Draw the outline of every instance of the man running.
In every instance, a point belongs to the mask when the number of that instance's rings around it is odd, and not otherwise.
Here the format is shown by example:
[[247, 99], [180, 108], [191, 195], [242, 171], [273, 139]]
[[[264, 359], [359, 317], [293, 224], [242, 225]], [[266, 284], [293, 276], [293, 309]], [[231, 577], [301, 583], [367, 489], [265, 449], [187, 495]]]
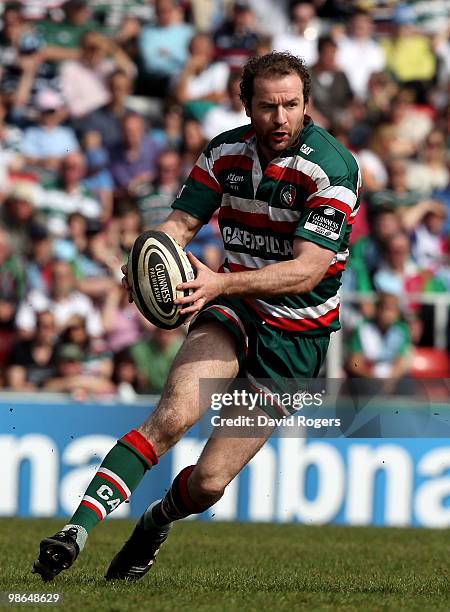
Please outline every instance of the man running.
[[[310, 76], [303, 62], [291, 54], [274, 52], [248, 61], [243, 70], [240, 95], [252, 124], [226, 132], [213, 139], [198, 160], [172, 206], [174, 210], [158, 228], [175, 238], [184, 248], [218, 208], [226, 259], [220, 272], [214, 272], [188, 254], [197, 274], [195, 280], [181, 286], [193, 289], [191, 296], [179, 299], [184, 313], [193, 318], [187, 337], [174, 362], [157, 407], [142, 425], [123, 436], [106, 456], [70, 522], [58, 533], [42, 541], [34, 570], [48, 581], [75, 561], [93, 527], [130, 496], [143, 477], [209, 407], [207, 397], [198, 396], [199, 380], [209, 378], [218, 393], [225, 391], [219, 379], [246, 378], [255, 389], [265, 389], [259, 381], [316, 377], [324, 360], [331, 332], [339, 329], [339, 307], [338, 288], [348, 253], [349, 234], [359, 205], [360, 174], [354, 157], [326, 131], [316, 126], [305, 113], [310, 91]], [[113, 560], [105, 576], [109, 579], [139, 579], [149, 570], [174, 521], [205, 511], [221, 498], [226, 487], [258, 451], [272, 431], [270, 427], [254, 432], [254, 437], [210, 437], [196, 465], [184, 468], [173, 482], [164, 499], [154, 502], [140, 519], [128, 541]], [[262, 408], [272, 416], [283, 407]], [[235, 416], [242, 408], [233, 407]]]

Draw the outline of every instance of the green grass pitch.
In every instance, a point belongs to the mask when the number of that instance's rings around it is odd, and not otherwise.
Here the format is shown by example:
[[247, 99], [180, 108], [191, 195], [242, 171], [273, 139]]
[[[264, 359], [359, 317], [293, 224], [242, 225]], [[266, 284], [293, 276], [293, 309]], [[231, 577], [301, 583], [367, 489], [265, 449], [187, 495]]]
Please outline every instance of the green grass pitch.
[[[148, 611], [252, 611], [299, 610], [430, 611], [450, 609], [450, 590], [448, 569], [450, 561], [448, 531], [428, 530], [300, 526], [191, 522], [176, 524], [152, 571], [139, 583], [105, 583], [103, 576], [109, 561], [129, 534], [133, 524], [129, 521], [107, 521], [94, 531], [85, 550], [72, 568], [46, 585], [30, 571], [40, 539], [60, 529], [61, 521], [47, 520], [0, 519], [0, 592], [62, 592], [64, 600], [51, 609], [81, 612]], [[28, 610], [46, 609], [48, 605], [29, 605], [19, 607]], [[13, 608], [3, 603], [1, 610]]]

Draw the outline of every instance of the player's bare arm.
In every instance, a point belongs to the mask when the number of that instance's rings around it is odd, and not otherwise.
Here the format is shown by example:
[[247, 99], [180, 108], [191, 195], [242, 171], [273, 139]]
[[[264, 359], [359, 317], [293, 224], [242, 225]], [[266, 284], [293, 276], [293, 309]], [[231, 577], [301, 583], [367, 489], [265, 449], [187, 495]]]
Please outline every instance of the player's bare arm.
[[272, 264], [258, 270], [226, 274], [216, 273], [209, 269], [190, 253], [187, 255], [197, 272], [196, 279], [178, 286], [179, 289], [194, 289], [193, 294], [179, 299], [175, 302], [185, 306], [181, 312], [185, 314], [195, 313], [203, 303], [208, 302], [221, 295], [232, 297], [245, 297], [252, 298], [285, 295], [297, 295], [311, 291], [321, 280], [325, 274], [335, 254], [330, 250], [308, 241], [298, 238], [294, 242], [294, 258], [288, 261]]
[[174, 238], [179, 244], [183, 248], [193, 239], [204, 223], [188, 213], [180, 210], [174, 210], [169, 215], [167, 219], [161, 224], [155, 228], [155, 230], [162, 231]]

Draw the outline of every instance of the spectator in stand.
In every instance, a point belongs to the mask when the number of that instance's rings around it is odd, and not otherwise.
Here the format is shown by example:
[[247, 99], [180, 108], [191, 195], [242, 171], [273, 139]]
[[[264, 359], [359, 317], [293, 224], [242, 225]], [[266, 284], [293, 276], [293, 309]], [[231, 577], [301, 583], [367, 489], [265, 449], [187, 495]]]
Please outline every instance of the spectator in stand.
[[0, 31], [0, 88], [2, 92], [12, 98], [18, 87], [23, 68], [23, 63], [24, 57], [26, 64], [32, 55], [34, 66], [33, 77], [40, 62], [38, 55], [43, 43], [41, 37], [26, 22], [23, 16], [20, 2], [11, 2], [6, 5], [2, 15], [2, 27]]
[[349, 36], [338, 39], [337, 63], [346, 75], [354, 94], [362, 100], [366, 100], [368, 93], [368, 84], [371, 74], [383, 71], [385, 64], [385, 57], [381, 47], [372, 37], [373, 29], [373, 20], [370, 14], [361, 10], [357, 10], [350, 20]]
[[83, 152], [85, 154], [87, 167], [86, 172], [86, 176], [83, 180], [84, 186], [95, 195], [96, 198], [100, 201], [102, 210], [101, 220], [105, 222], [110, 220], [113, 210], [113, 180], [109, 168], [109, 154], [102, 142], [102, 138], [100, 132], [94, 131], [90, 131], [85, 133], [82, 139]]
[[129, 349], [125, 349], [114, 355], [114, 368], [112, 380], [116, 386], [116, 392], [120, 400], [124, 402], [131, 403], [135, 401], [137, 393], [142, 393], [145, 388], [145, 383], [139, 373]]
[[23, 137], [23, 133], [21, 129], [11, 124], [7, 119], [8, 110], [5, 98], [0, 93], [0, 204], [2, 203], [8, 192], [11, 187], [10, 175], [15, 172], [19, 172], [23, 165], [23, 159], [20, 153], [21, 144]]
[[83, 134], [94, 131], [99, 132], [101, 136], [101, 141], [103, 146], [110, 151], [121, 144], [122, 135], [121, 124], [123, 117], [132, 111], [127, 105], [127, 100], [132, 91], [133, 82], [127, 73], [119, 69], [111, 73], [107, 80], [107, 84], [110, 98], [108, 103], [80, 119], [76, 121], [77, 129]]
[[159, 128], [154, 128], [152, 131], [152, 135], [160, 144], [162, 148], [180, 150], [182, 141], [182, 135], [184, 120], [183, 109], [181, 105], [173, 103], [170, 103], [165, 109], [163, 115], [163, 125]]
[[18, 181], [12, 186], [2, 207], [0, 207], [0, 225], [8, 234], [10, 242], [11, 252], [16, 255], [22, 256], [29, 251], [30, 243], [29, 229], [35, 216], [36, 190], [36, 182], [22, 180], [24, 181]]
[[139, 43], [144, 72], [142, 76], [145, 86], [143, 94], [164, 98], [168, 93], [174, 80], [181, 72], [188, 58], [188, 46], [193, 34], [192, 26], [183, 22], [183, 17], [180, 7], [172, 0], [155, 0], [156, 23], [143, 28], [140, 35]]
[[430, 272], [422, 269], [413, 261], [410, 240], [406, 233], [401, 232], [386, 239], [384, 252], [373, 277], [373, 281], [376, 291], [393, 294], [401, 298], [406, 298], [406, 306], [413, 310], [417, 310], [417, 305], [407, 299], [408, 294], [420, 293], [428, 291], [441, 291], [446, 290], [441, 281]]
[[432, 49], [430, 40], [417, 29], [414, 8], [407, 4], [399, 4], [394, 11], [394, 24], [395, 28], [394, 35], [385, 38], [382, 42], [387, 62], [387, 68], [401, 85], [407, 85], [414, 88], [418, 94], [420, 102], [425, 102], [426, 94], [436, 73], [436, 58]]
[[97, 373], [84, 372], [83, 361], [86, 356], [79, 346], [72, 344], [66, 344], [59, 346], [56, 357], [56, 375], [45, 382], [43, 386], [46, 391], [64, 393], [70, 393], [77, 400], [82, 401], [86, 399], [91, 395], [102, 395], [114, 393], [114, 386], [108, 377], [100, 375]]
[[58, 88], [58, 74], [53, 63], [75, 57], [76, 51], [59, 47], [47, 46], [40, 33], [24, 19], [22, 3], [18, 2], [7, 3], [3, 15], [3, 27], [0, 33], [0, 65], [2, 66], [0, 82], [0, 89], [15, 106], [16, 120], [24, 121], [23, 112], [29, 109], [29, 103], [39, 91], [51, 88]]
[[450, 173], [447, 164], [446, 156], [447, 152], [444, 132], [438, 129], [434, 129], [428, 134], [418, 162], [411, 162], [408, 169], [407, 183], [409, 188], [417, 190], [424, 194], [429, 195], [435, 190], [444, 190], [449, 187], [450, 181]]
[[368, 201], [373, 212], [379, 207], [383, 209], [390, 206], [398, 215], [402, 226], [405, 231], [410, 232], [414, 231], [424, 220], [427, 215], [445, 220], [446, 216], [445, 206], [439, 202], [425, 197], [423, 193], [409, 189], [407, 183], [407, 178], [408, 166], [406, 160], [399, 158], [394, 158], [387, 163], [388, 174], [389, 178], [387, 189], [379, 191], [369, 195]]
[[111, 354], [105, 350], [105, 346], [103, 340], [91, 337], [88, 332], [86, 320], [83, 316], [78, 315], [74, 315], [68, 322], [60, 338], [60, 345], [65, 345], [69, 344], [79, 347], [83, 354], [83, 363], [82, 374], [96, 375], [110, 379], [112, 375], [113, 365]]
[[347, 370], [350, 376], [354, 377], [372, 379], [382, 378], [390, 379], [390, 385], [384, 390], [393, 390], [399, 381], [408, 375], [411, 369], [412, 345], [410, 332], [407, 324], [403, 318], [398, 298], [395, 294], [382, 293], [378, 297], [374, 319], [363, 321], [354, 332], [350, 341], [349, 354], [347, 361]]
[[349, 263], [343, 277], [343, 285], [345, 290], [365, 293], [373, 291], [373, 287], [372, 278], [378, 266], [385, 248], [386, 241], [393, 236], [398, 234], [402, 229], [400, 217], [392, 208], [380, 206], [372, 213], [371, 224], [372, 231], [366, 236], [360, 238], [351, 246]]
[[102, 319], [105, 332], [105, 342], [106, 348], [114, 354], [135, 344], [142, 338], [144, 331], [151, 332], [154, 330], [154, 326], [148, 322], [134, 305], [129, 303], [127, 295], [123, 290], [121, 285], [117, 285], [110, 291], [106, 295], [102, 310]]
[[81, 315], [86, 319], [89, 335], [95, 338], [102, 337], [103, 329], [100, 316], [89, 297], [79, 292], [76, 288], [75, 277], [71, 266], [68, 262], [58, 261], [53, 265], [51, 291], [49, 296], [35, 290], [29, 292], [19, 307], [16, 318], [16, 325], [21, 337], [25, 339], [31, 338], [36, 328], [37, 314], [44, 310], [50, 310], [54, 314], [58, 331], [62, 331], [73, 315]]
[[433, 125], [433, 121], [429, 108], [417, 106], [416, 102], [416, 98], [413, 90], [404, 88], [399, 90], [392, 100], [389, 112], [390, 124], [394, 126], [396, 132], [396, 136], [403, 145], [403, 155], [408, 156], [415, 155], [418, 150], [423, 146], [423, 142], [432, 129]]
[[179, 152], [172, 150], [163, 151], [158, 157], [156, 178], [151, 185], [150, 192], [137, 199], [141, 213], [145, 228], [149, 228], [157, 226], [165, 220], [171, 211], [171, 205], [180, 189], [181, 185], [181, 158]]
[[57, 332], [54, 315], [51, 311], [45, 310], [37, 314], [36, 321], [36, 330], [29, 340], [20, 340], [13, 345], [8, 362], [8, 366], [6, 374], [7, 384], [12, 390], [21, 391], [31, 391], [40, 388], [47, 380], [56, 374], [56, 352]]
[[182, 176], [183, 180], [188, 176], [207, 143], [207, 142], [202, 125], [196, 119], [188, 119], [183, 123], [182, 134], [181, 152], [182, 160]]
[[10, 123], [7, 118], [8, 111], [6, 101], [0, 94], [0, 150], [2, 153], [8, 152], [11, 157], [9, 161], [13, 161], [19, 154], [23, 137], [23, 133], [20, 128]]
[[116, 195], [124, 197], [133, 197], [139, 194], [140, 189], [145, 189], [155, 176], [156, 166], [156, 161], [161, 150], [161, 147], [148, 131], [144, 118], [136, 113], [129, 113], [122, 118], [122, 142], [111, 153], [111, 163], [110, 168], [116, 187]]
[[392, 100], [398, 91], [398, 86], [387, 72], [378, 72], [371, 75], [367, 84], [367, 99], [365, 103], [366, 119], [371, 128], [381, 122], [390, 112]]
[[128, 255], [136, 239], [143, 231], [141, 214], [137, 205], [133, 202], [128, 201], [123, 201], [117, 213], [120, 247], [123, 253]]
[[69, 153], [79, 150], [79, 145], [74, 132], [71, 127], [61, 125], [66, 116], [63, 100], [57, 92], [49, 89], [39, 92], [36, 98], [36, 105], [39, 112], [39, 122], [37, 126], [30, 127], [25, 130], [22, 146], [22, 153], [29, 169], [37, 169], [45, 174], [45, 171], [51, 175], [59, 170], [63, 157]]
[[112, 253], [107, 244], [106, 234], [100, 222], [96, 220], [88, 220], [86, 230], [86, 245], [83, 251], [78, 252], [76, 257], [73, 261], [78, 277], [78, 289], [84, 294], [94, 299], [99, 300], [103, 299], [107, 294], [115, 285], [114, 276], [119, 269], [122, 262], [118, 256], [118, 253]]
[[412, 255], [414, 260], [421, 269], [430, 270], [440, 278], [441, 269], [447, 262], [448, 257], [447, 248], [447, 242], [444, 229], [447, 213], [444, 206], [440, 206], [438, 202], [437, 206], [425, 214], [421, 223], [417, 225], [412, 233]]
[[228, 65], [224, 62], [214, 62], [214, 47], [209, 34], [196, 34], [190, 42], [189, 47], [190, 55], [178, 79], [174, 89], [175, 97], [179, 103], [186, 105], [190, 112], [201, 118], [208, 108], [223, 100], [229, 75]]
[[61, 66], [61, 89], [71, 115], [76, 118], [82, 117], [95, 110], [107, 104], [110, 100], [110, 92], [107, 86], [107, 78], [117, 69], [121, 69], [131, 78], [135, 77], [136, 68], [126, 53], [111, 40], [104, 37], [94, 31], [88, 31], [82, 37], [80, 59], [64, 62]]
[[68, 0], [62, 4], [64, 15], [63, 21], [56, 21], [48, 19], [38, 21], [38, 28], [46, 43], [51, 45], [73, 49], [77, 49], [80, 45], [82, 37], [88, 31], [98, 30], [99, 24], [93, 21], [91, 17], [91, 9], [87, 0]]
[[231, 4], [232, 0], [190, 0], [189, 5], [192, 12], [192, 20], [196, 31], [203, 32], [208, 32], [215, 29], [224, 21], [227, 12]]
[[420, 192], [409, 189], [407, 183], [407, 175], [408, 165], [405, 158], [394, 158], [387, 161], [386, 167], [388, 179], [386, 189], [379, 190], [370, 195], [370, 204], [373, 209], [379, 206], [388, 206], [397, 210], [402, 207], [409, 207], [418, 203], [423, 198]]
[[292, 2], [290, 8], [290, 19], [289, 30], [282, 34], [275, 36], [273, 40], [273, 49], [276, 51], [288, 51], [303, 58], [306, 63], [309, 67], [313, 66], [317, 60], [317, 43], [321, 28], [320, 22], [317, 18], [315, 8], [313, 4], [308, 2]]
[[5, 230], [0, 229], [0, 330], [6, 328], [12, 328], [18, 305], [25, 296], [26, 286], [26, 279], [24, 269], [20, 258], [12, 253], [10, 241], [8, 234]]
[[[96, 220], [89, 220], [77, 213], [69, 215], [68, 224], [69, 234], [67, 238], [55, 240], [55, 253], [58, 258], [71, 263], [77, 275], [79, 291], [95, 299], [104, 298], [113, 288], [115, 284], [113, 278], [117, 275], [123, 260], [118, 240], [113, 246], [109, 243], [107, 230]], [[114, 225], [116, 221], [109, 224]]]
[[328, 128], [333, 125], [345, 122], [347, 112], [353, 99], [351, 88], [345, 73], [338, 69], [336, 62], [337, 45], [330, 36], [322, 36], [318, 42], [318, 59], [311, 71], [312, 117], [323, 127]]
[[[277, 35], [286, 31], [289, 23], [289, 8], [291, 4], [291, 0], [277, 0], [276, 3], [271, 0], [249, 0], [249, 4], [254, 12], [259, 33], [271, 41]], [[267, 52], [272, 49], [271, 45]]]
[[27, 258], [26, 268], [27, 286], [28, 290], [36, 290], [47, 295], [51, 292], [52, 272], [54, 262], [53, 243], [52, 239], [46, 226], [39, 223], [33, 223], [30, 228], [31, 249]]
[[62, 161], [59, 174], [56, 180], [44, 184], [42, 188], [37, 191], [36, 205], [47, 220], [49, 230], [56, 236], [65, 236], [67, 232], [67, 215], [77, 212], [90, 219], [97, 219], [101, 217], [102, 212], [100, 203], [84, 185], [83, 180], [86, 175], [86, 160], [82, 152], [74, 152], [65, 156]]
[[143, 339], [129, 349], [137, 367], [139, 373], [145, 381], [147, 391], [151, 393], [161, 393], [170, 368], [175, 357], [183, 341], [183, 334], [180, 329], [172, 330], [166, 330], [155, 328], [150, 339]]
[[225, 101], [208, 111], [203, 120], [202, 124], [204, 134], [209, 141], [220, 133], [237, 127], [249, 123], [249, 120], [242, 103], [240, 95], [240, 73], [231, 73], [227, 85], [227, 97]]
[[67, 220], [67, 233], [65, 236], [54, 241], [54, 249], [56, 258], [64, 261], [75, 262], [78, 254], [83, 252], [87, 247], [87, 231], [88, 221], [81, 213], [75, 212], [68, 215]]
[[396, 128], [392, 124], [380, 123], [373, 131], [369, 139], [368, 145], [361, 150], [355, 155], [360, 165], [362, 176], [362, 182], [366, 191], [370, 193], [385, 189], [388, 183], [388, 178], [387, 166], [390, 160], [397, 158], [404, 158], [406, 150], [410, 155], [411, 149], [409, 143], [406, 143], [399, 138]]
[[259, 40], [259, 36], [256, 30], [255, 16], [247, 0], [235, 0], [233, 6], [231, 19], [224, 22], [214, 34], [214, 40], [216, 51], [216, 56], [218, 60], [225, 61], [229, 66], [231, 70], [240, 70], [247, 59], [254, 54]]

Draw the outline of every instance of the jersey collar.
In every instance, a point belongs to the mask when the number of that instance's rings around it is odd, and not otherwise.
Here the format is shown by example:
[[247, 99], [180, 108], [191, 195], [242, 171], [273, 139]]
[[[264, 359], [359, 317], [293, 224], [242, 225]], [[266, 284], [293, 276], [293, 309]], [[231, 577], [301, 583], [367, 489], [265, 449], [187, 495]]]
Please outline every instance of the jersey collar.
[[304, 125], [302, 129], [296, 142], [292, 145], [283, 151], [279, 157], [283, 158], [284, 157], [288, 157], [296, 154], [300, 146], [304, 143], [305, 139], [310, 132], [314, 126], [314, 123], [312, 119], [309, 115], [305, 115]]

